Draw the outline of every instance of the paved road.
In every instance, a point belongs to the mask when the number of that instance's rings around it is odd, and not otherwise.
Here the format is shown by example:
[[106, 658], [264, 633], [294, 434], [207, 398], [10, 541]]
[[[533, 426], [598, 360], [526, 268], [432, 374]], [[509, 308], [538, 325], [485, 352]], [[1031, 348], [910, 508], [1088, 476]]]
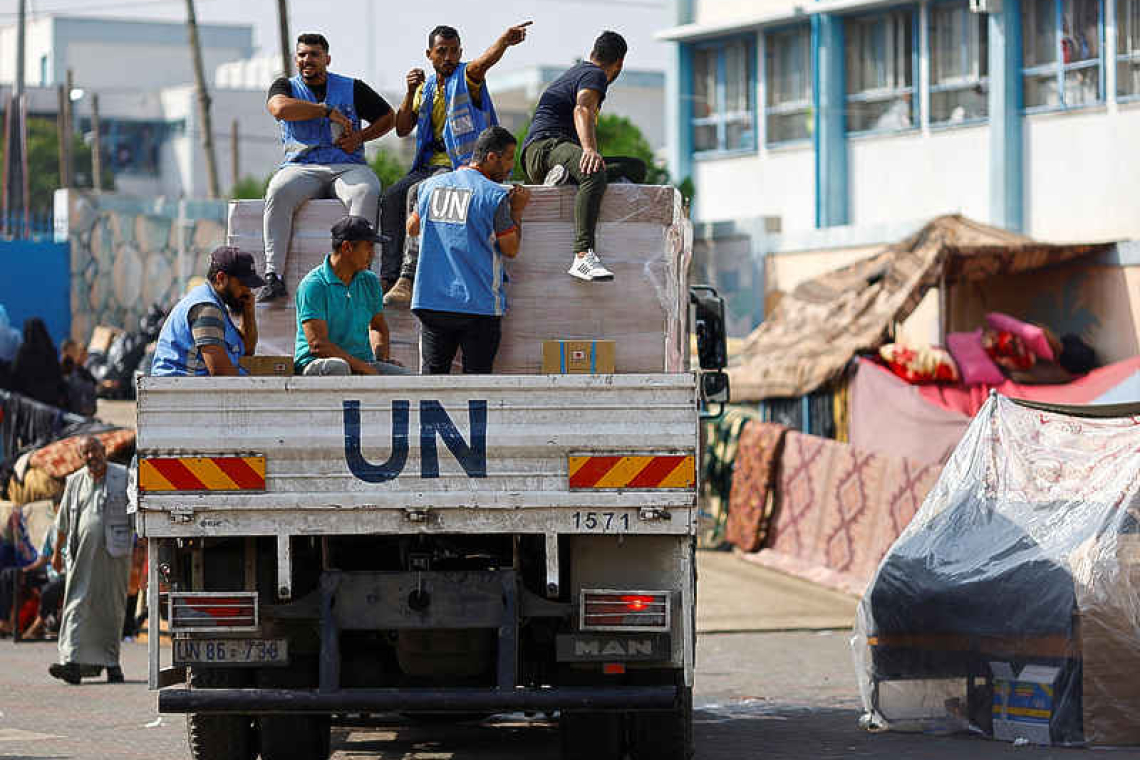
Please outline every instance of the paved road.
[[[834, 758], [890, 758], [894, 760], [986, 760], [1009, 757], [1030, 760], [1079, 757], [1080, 750], [1025, 748], [975, 738], [867, 733], [858, 728], [859, 705], [847, 631], [768, 631], [704, 634], [699, 637], [696, 691], [696, 732], [699, 760]], [[124, 645], [124, 665], [129, 683], [120, 687], [90, 681], [73, 688], [49, 678], [45, 672], [55, 653], [53, 644], [0, 642], [0, 758], [7, 760], [177, 760], [187, 757], [184, 722], [180, 716], [157, 716], [155, 696], [145, 690], [145, 646], [133, 643]], [[336, 760], [557, 760], [559, 742], [553, 725], [519, 719], [503, 719], [476, 726], [424, 727], [402, 724], [335, 734]], [[771, 629], [797, 617], [796, 596], [803, 618], [814, 616], [834, 602], [830, 615], [841, 620], [852, 609], [852, 601], [747, 565], [730, 591], [759, 627]], [[727, 582], [733, 578], [729, 554], [702, 561], [702, 592], [707, 599], [717, 587], [717, 572]], [[711, 618], [730, 613], [719, 590]], [[1118, 751], [1109, 758], [1140, 758], [1140, 752]], [[775, 605], [770, 611], [777, 626], [762, 612], [765, 604]]]

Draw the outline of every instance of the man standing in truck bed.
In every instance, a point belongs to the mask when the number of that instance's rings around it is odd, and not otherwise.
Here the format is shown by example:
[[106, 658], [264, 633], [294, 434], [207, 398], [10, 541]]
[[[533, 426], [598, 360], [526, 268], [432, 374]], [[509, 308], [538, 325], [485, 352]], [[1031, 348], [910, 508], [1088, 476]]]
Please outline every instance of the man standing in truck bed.
[[458, 31], [451, 26], [438, 26], [429, 33], [427, 55], [434, 72], [427, 78], [421, 68], [412, 69], [407, 76], [407, 93], [396, 114], [396, 132], [401, 138], [416, 131], [416, 153], [411, 171], [384, 192], [381, 223], [384, 237], [381, 276], [391, 288], [385, 295], [385, 306], [406, 308], [411, 298], [419, 252], [412, 243], [405, 248], [405, 229], [408, 192], [416, 184], [433, 175], [460, 167], [470, 160], [476, 138], [486, 127], [499, 124], [485, 81], [487, 73], [503, 56], [508, 47], [524, 42], [529, 21], [509, 28], [480, 56], [469, 63], [461, 63], [462, 49]]
[[645, 181], [647, 167], [641, 159], [625, 157], [602, 157], [598, 151], [596, 132], [598, 113], [609, 86], [621, 73], [627, 48], [624, 38], [616, 32], [606, 30], [596, 40], [589, 59], [574, 66], [551, 84], [540, 97], [522, 149], [521, 161], [529, 182], [533, 184], [559, 185], [571, 177], [578, 185], [574, 208], [575, 227], [574, 258], [568, 274], [586, 281], [613, 280], [613, 275], [603, 264], [595, 249], [595, 231], [601, 204], [608, 182], [624, 180], [640, 183]]
[[490, 374], [500, 341], [502, 317], [506, 310], [504, 256], [511, 258], [518, 254], [521, 238], [521, 217], [530, 196], [526, 187], [502, 185], [513, 169], [516, 140], [508, 130], [495, 125], [481, 132], [475, 144], [471, 164], [449, 173], [438, 175], [418, 185], [415, 210], [408, 218], [407, 235], [421, 235], [420, 248], [423, 265], [415, 283], [412, 308], [421, 323], [422, 374], [449, 374], [457, 350], [462, 349], [464, 374]]
[[[259, 302], [273, 301], [288, 294], [282, 275], [292, 236], [293, 216], [301, 204], [313, 198], [338, 197], [348, 208], [348, 213], [376, 223], [381, 186], [379, 180], [365, 161], [363, 143], [380, 137], [391, 129], [395, 119], [390, 105], [364, 82], [329, 72], [329, 43], [321, 34], [303, 34], [298, 37], [295, 60], [299, 75], [292, 78], [279, 77], [270, 87], [267, 109], [279, 123], [286, 159], [267, 187], [264, 214], [264, 232], [266, 285], [258, 295]], [[368, 128], [362, 128], [362, 120], [369, 122]]]

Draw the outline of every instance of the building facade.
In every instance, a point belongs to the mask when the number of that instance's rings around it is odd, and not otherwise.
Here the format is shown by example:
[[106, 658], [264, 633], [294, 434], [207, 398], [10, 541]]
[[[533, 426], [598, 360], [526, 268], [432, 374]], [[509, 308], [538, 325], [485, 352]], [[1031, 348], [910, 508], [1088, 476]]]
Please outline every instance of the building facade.
[[1140, 231], [1140, 198], [1131, 190], [1140, 162], [1132, 137], [1140, 125], [1140, 4], [1135, 0], [837, 0], [673, 0], [671, 26], [657, 35], [674, 46], [666, 91], [670, 166], [674, 176], [692, 176], [699, 249], [712, 278], [740, 288], [750, 281], [753, 324], [762, 316], [752, 296], [790, 288], [811, 274], [851, 260], [872, 245], [898, 240], [938, 214], [957, 213], [1049, 241], [1129, 240]]

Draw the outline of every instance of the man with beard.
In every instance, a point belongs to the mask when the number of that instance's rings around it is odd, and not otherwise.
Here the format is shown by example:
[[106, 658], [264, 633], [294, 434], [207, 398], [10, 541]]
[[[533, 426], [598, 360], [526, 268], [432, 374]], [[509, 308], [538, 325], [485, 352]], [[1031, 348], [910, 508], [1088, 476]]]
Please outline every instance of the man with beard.
[[133, 516], [127, 512], [127, 469], [121, 465], [108, 463], [103, 444], [91, 435], [79, 440], [79, 448], [86, 467], [68, 477], [57, 519], [57, 536], [52, 566], [60, 572], [66, 548], [67, 578], [58, 647], [59, 661], [48, 668], [52, 677], [77, 685], [83, 676], [106, 669], [108, 683], [122, 683], [124, 678], [120, 665], [120, 644], [125, 611], [135, 528]]
[[[152, 366], [152, 376], [234, 376], [248, 373], [238, 364], [242, 355], [254, 355], [258, 338], [254, 296], [251, 289], [264, 286], [266, 282], [256, 273], [252, 256], [233, 247], [223, 246], [212, 251], [206, 282], [194, 288], [178, 303], [167, 317], [159, 336]], [[231, 317], [231, 311], [241, 315], [239, 329]]]
[[407, 235], [420, 235], [420, 255], [423, 265], [415, 282], [411, 309], [421, 322], [422, 374], [449, 374], [457, 349], [462, 349], [464, 374], [490, 374], [501, 337], [501, 321], [507, 307], [504, 289], [506, 278], [502, 257], [515, 258], [521, 244], [521, 217], [531, 195], [525, 187], [504, 185], [514, 166], [516, 139], [508, 130], [495, 125], [484, 130], [476, 140], [471, 163], [455, 171], [430, 178], [417, 187], [416, 209], [407, 220]]
[[295, 211], [309, 199], [337, 197], [348, 207], [348, 214], [361, 216], [376, 225], [381, 184], [365, 160], [364, 144], [385, 134], [393, 127], [395, 117], [389, 104], [364, 82], [327, 71], [331, 60], [328, 41], [320, 34], [301, 34], [296, 41], [295, 61], [299, 74], [291, 78], [280, 77], [271, 85], [266, 109], [279, 123], [286, 158], [267, 187], [263, 220], [267, 286], [257, 295], [260, 302], [272, 301], [288, 295], [282, 274], [290, 245]]
[[406, 214], [413, 208], [407, 201], [411, 189], [418, 183], [435, 174], [455, 169], [469, 162], [476, 139], [483, 130], [499, 123], [485, 81], [487, 73], [503, 56], [508, 48], [526, 40], [528, 21], [509, 28], [480, 56], [469, 63], [461, 62], [463, 52], [458, 31], [450, 26], [437, 26], [429, 34], [426, 55], [434, 70], [428, 76], [418, 67], [407, 74], [407, 92], [395, 116], [397, 136], [403, 137], [415, 130], [417, 147], [412, 167], [408, 174], [389, 188], [382, 199], [381, 225], [384, 237], [381, 275], [386, 284], [385, 306], [408, 308], [419, 255], [413, 240], [405, 244]]

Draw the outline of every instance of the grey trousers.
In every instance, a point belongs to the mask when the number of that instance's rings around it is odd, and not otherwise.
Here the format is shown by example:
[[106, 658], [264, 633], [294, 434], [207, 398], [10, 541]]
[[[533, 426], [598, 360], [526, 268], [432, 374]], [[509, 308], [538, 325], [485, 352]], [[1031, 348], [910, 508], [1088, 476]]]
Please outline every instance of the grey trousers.
[[[347, 376], [352, 375], [350, 365], [346, 360], [336, 357], [314, 359], [305, 366], [302, 372], [303, 376]], [[416, 374], [413, 370], [387, 362], [376, 361], [368, 363], [382, 375], [412, 375]]]
[[375, 226], [377, 222], [381, 185], [372, 168], [365, 164], [298, 164], [282, 166], [274, 175], [267, 188], [263, 218], [266, 265], [266, 272], [277, 272], [285, 266], [292, 235], [294, 214], [303, 203], [311, 199], [337, 197], [348, 207], [348, 214], [365, 217]]

